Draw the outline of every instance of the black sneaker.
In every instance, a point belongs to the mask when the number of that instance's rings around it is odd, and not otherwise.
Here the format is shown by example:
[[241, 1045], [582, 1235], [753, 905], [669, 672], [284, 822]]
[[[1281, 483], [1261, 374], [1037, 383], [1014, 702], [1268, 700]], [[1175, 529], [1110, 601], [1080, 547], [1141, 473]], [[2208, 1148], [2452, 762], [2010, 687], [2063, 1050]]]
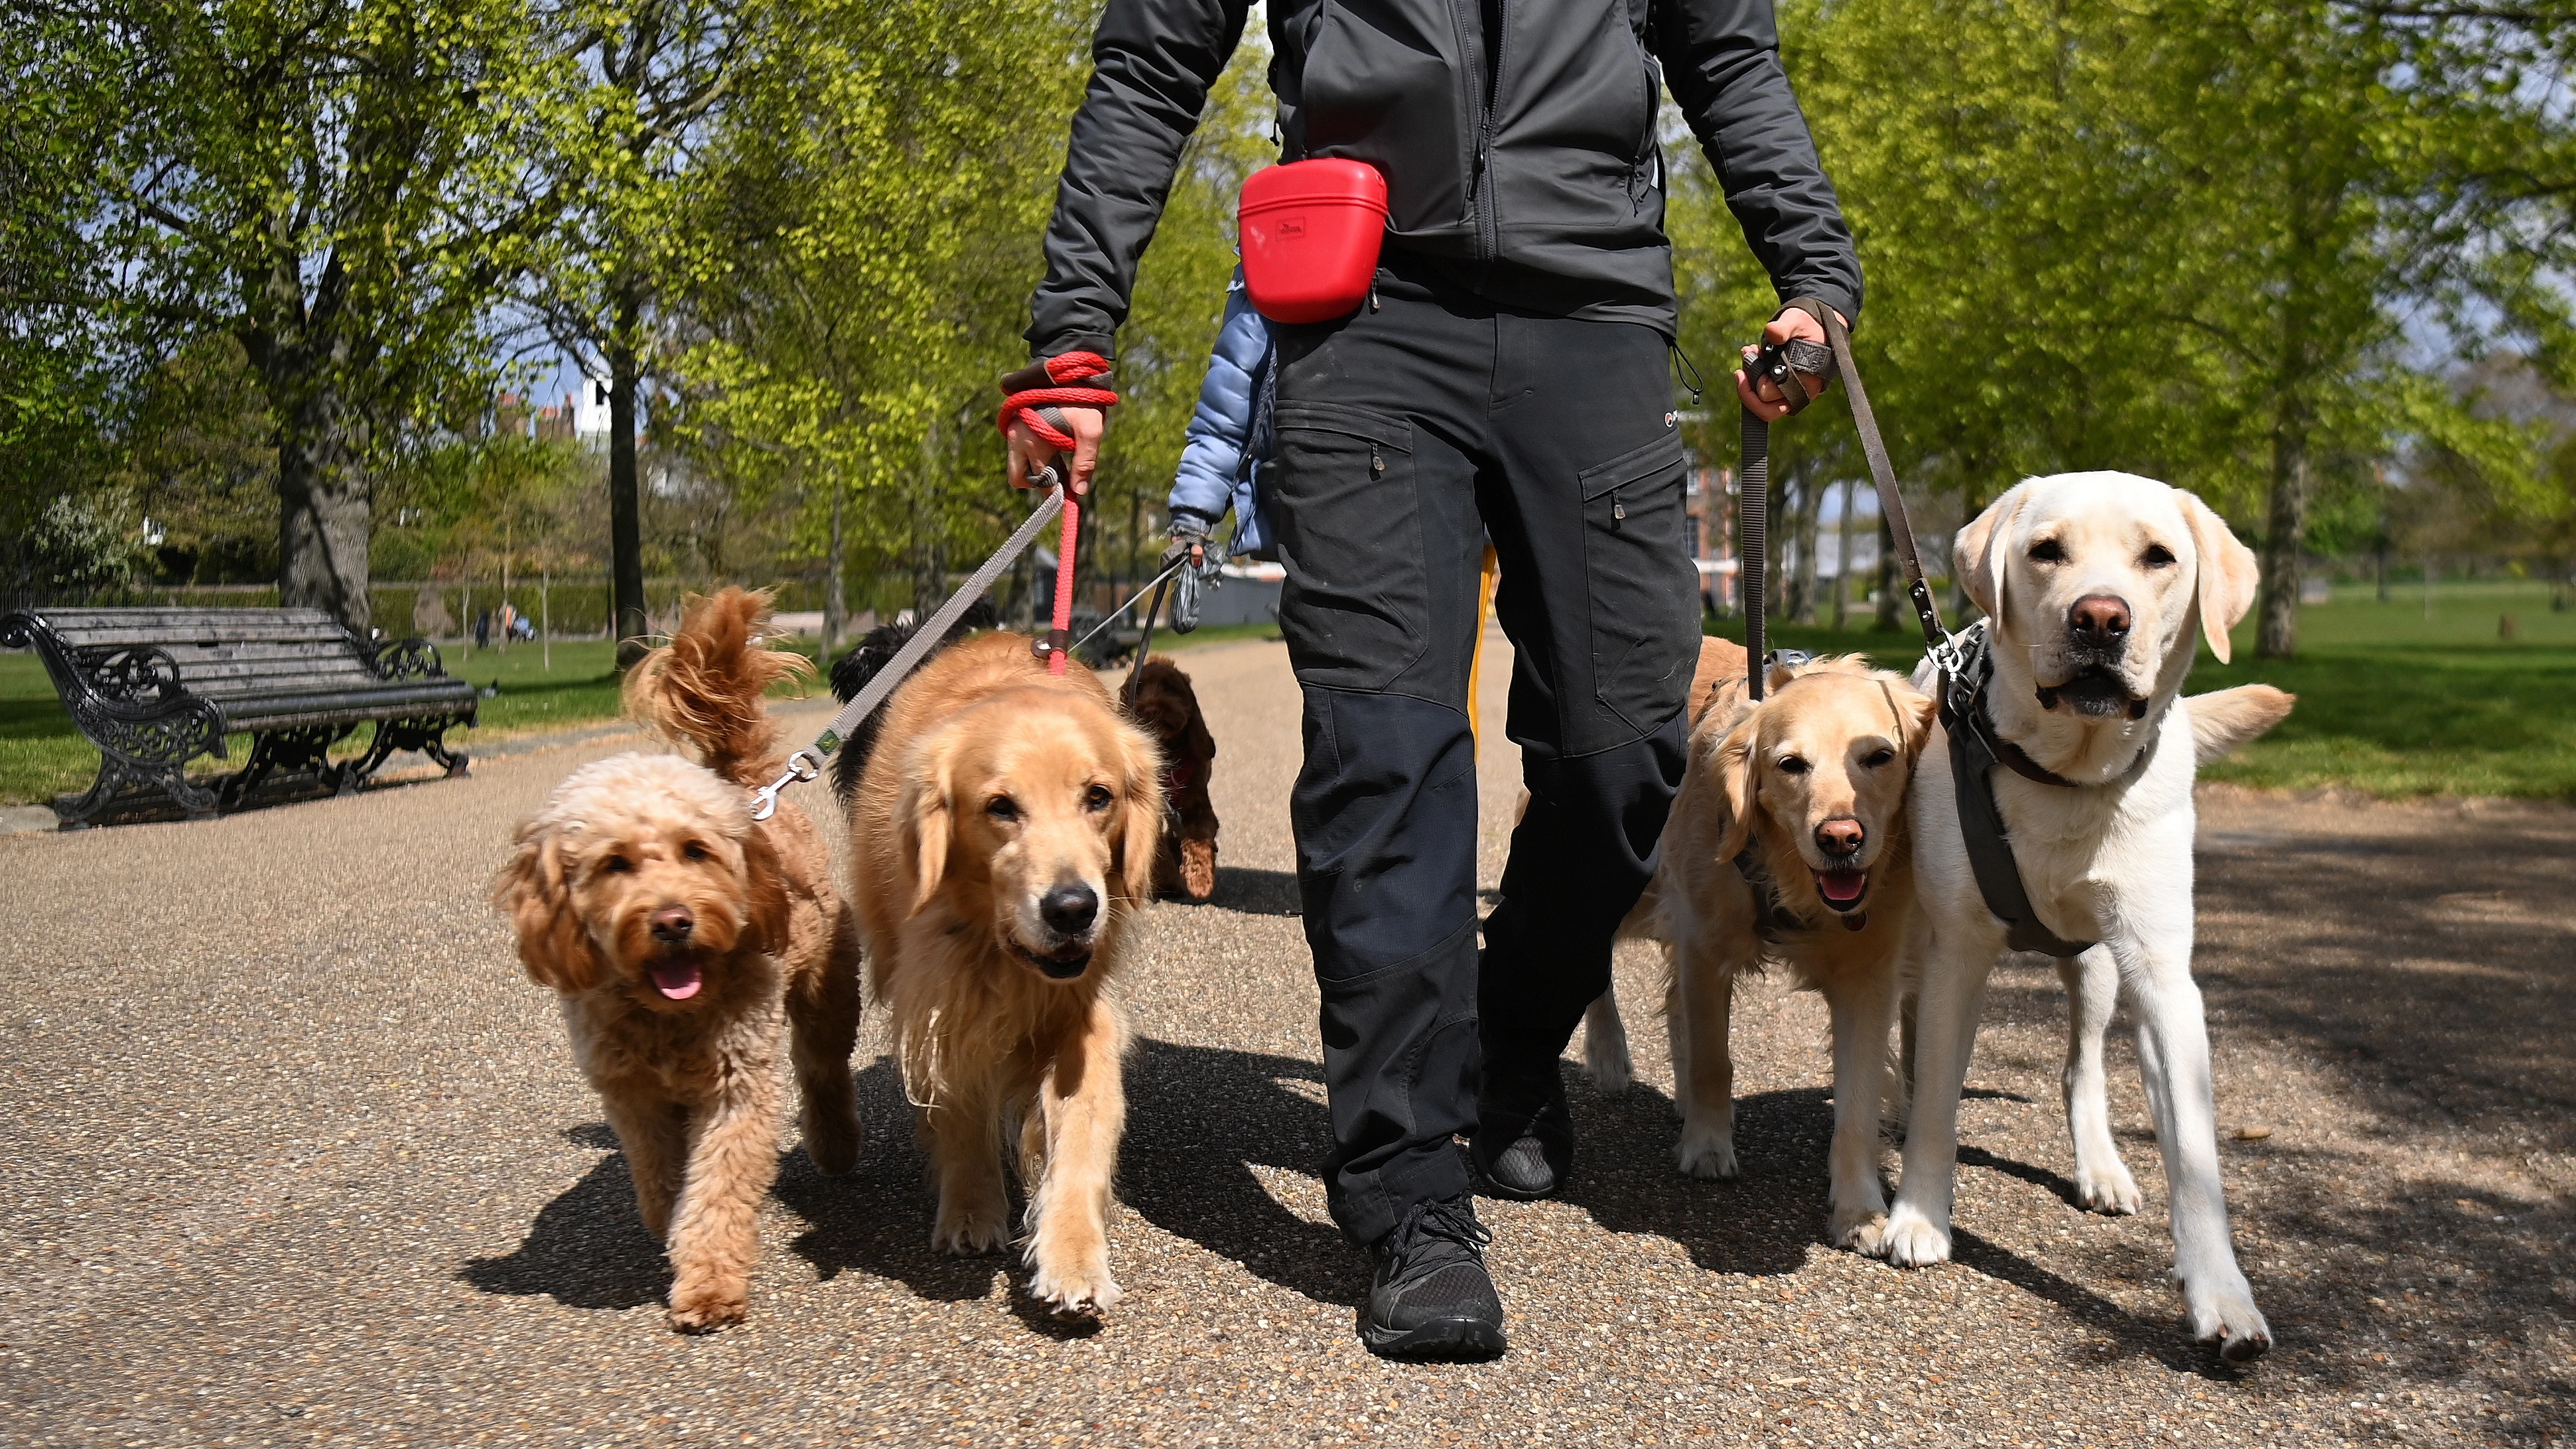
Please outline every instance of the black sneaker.
[[1463, 1195], [1440, 1202], [1417, 1204], [1403, 1221], [1372, 1248], [1376, 1269], [1358, 1327], [1364, 1346], [1378, 1356], [1420, 1360], [1481, 1361], [1498, 1357], [1506, 1351], [1502, 1307], [1481, 1256], [1492, 1235], [1476, 1220], [1471, 1197]]
[[1508, 1084], [1489, 1074], [1487, 1091], [1479, 1103], [1479, 1129], [1470, 1143], [1470, 1158], [1499, 1196], [1523, 1201], [1551, 1196], [1570, 1180], [1575, 1143], [1560, 1071], [1552, 1060], [1542, 1074]]

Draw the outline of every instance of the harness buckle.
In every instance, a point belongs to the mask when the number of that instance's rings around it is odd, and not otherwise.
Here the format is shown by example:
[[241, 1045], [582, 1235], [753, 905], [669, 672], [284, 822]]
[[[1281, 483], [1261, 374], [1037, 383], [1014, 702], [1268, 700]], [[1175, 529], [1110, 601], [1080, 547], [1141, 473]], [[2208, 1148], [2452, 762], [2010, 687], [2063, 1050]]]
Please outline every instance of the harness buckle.
[[768, 820], [774, 815], [780, 793], [788, 786], [817, 778], [821, 770], [822, 756], [810, 747], [796, 751], [789, 756], [783, 774], [755, 793], [751, 817], [756, 822]]

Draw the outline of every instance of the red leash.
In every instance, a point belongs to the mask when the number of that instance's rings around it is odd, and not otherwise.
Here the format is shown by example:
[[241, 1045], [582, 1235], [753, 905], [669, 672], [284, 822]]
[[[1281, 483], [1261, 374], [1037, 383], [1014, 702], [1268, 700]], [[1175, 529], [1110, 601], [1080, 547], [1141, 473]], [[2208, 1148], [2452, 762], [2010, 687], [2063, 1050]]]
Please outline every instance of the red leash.
[[[1092, 352], [1070, 352], [1042, 360], [1006, 376], [1001, 382], [1006, 395], [996, 425], [1006, 433], [1015, 417], [1025, 421], [1033, 433], [1060, 451], [1076, 447], [1059, 405], [1071, 404], [1105, 409], [1119, 402], [1107, 360]], [[1065, 674], [1071, 642], [1071, 619], [1080, 507], [1067, 480], [1050, 636], [1046, 643], [1051, 675]]]

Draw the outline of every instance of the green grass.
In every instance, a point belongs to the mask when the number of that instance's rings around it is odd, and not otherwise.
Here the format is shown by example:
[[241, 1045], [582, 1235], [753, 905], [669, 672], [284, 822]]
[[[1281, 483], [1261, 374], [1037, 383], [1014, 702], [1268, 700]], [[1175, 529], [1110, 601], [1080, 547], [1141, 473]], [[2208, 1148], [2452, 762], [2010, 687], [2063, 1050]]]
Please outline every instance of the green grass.
[[[2270, 682], [2299, 696], [2298, 708], [2277, 730], [2202, 775], [2272, 789], [2347, 788], [2383, 797], [2498, 795], [2576, 801], [2576, 612], [2552, 613], [2546, 585], [2498, 582], [2436, 585], [2429, 619], [2420, 585], [2395, 587], [2388, 603], [2378, 603], [2367, 586], [2337, 588], [2335, 602], [2307, 607], [2302, 613], [2299, 657], [2288, 661], [2256, 659], [2251, 618], [2233, 633], [2234, 664], [2221, 665], [2203, 649], [2185, 691], [2197, 693], [2247, 682]], [[1873, 633], [1865, 615], [1846, 630], [1772, 626], [1774, 646], [1867, 653], [1887, 667], [1910, 671], [1923, 652], [1910, 619], [1900, 634]], [[2499, 618], [2509, 613], [2518, 625], [2515, 641], [2499, 639]], [[1721, 632], [1740, 640], [1741, 625], [1729, 624]]]

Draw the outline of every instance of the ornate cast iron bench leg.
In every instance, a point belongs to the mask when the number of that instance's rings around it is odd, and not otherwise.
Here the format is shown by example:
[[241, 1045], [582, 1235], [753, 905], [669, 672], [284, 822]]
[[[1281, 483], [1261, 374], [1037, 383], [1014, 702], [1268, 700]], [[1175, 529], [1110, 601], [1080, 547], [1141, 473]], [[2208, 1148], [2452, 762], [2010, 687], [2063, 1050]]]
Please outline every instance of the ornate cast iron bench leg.
[[443, 742], [443, 732], [456, 721], [446, 715], [378, 721], [372, 743], [364, 755], [341, 766], [344, 793], [351, 793], [358, 785], [373, 777], [393, 753], [406, 750], [417, 751], [444, 768], [446, 778], [461, 778], [467, 775], [467, 758], [463, 752], [450, 750]]

